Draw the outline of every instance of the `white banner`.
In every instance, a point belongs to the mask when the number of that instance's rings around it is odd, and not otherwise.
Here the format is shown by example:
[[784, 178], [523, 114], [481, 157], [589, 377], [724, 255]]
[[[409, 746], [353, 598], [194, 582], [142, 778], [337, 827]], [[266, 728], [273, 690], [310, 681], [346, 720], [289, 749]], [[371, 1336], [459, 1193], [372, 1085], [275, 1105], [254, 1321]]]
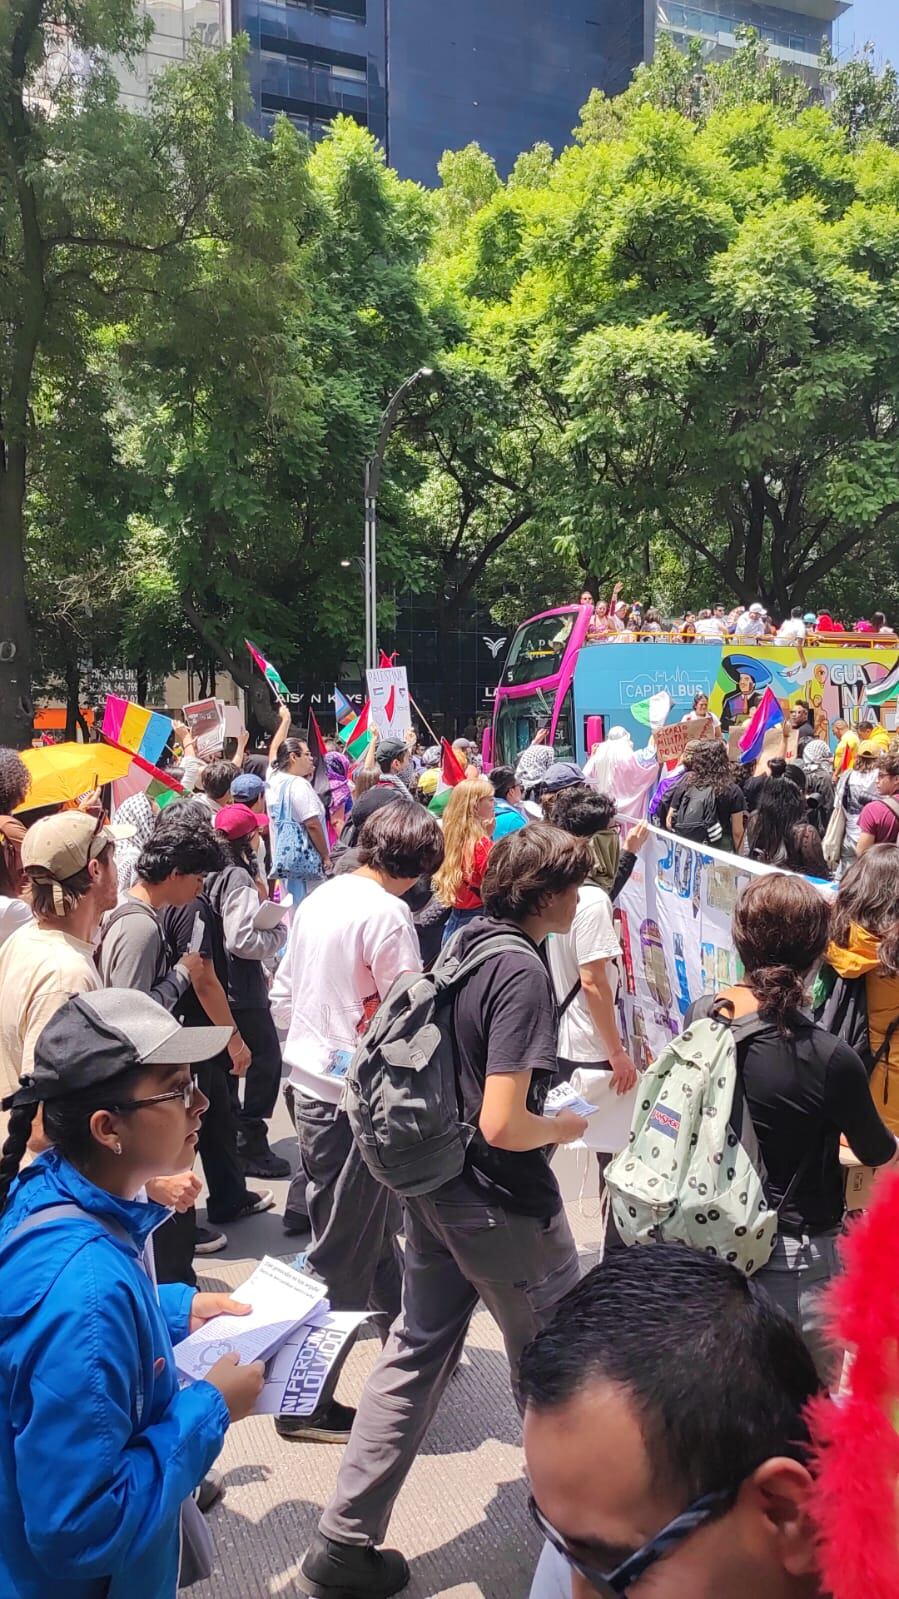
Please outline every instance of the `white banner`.
[[618, 998], [634, 1064], [646, 1067], [672, 1038], [680, 1034], [688, 1007], [695, 998], [734, 983], [741, 973], [731, 930], [732, 913], [742, 888], [751, 880], [776, 869], [651, 829], [649, 840], [637, 858], [637, 864], [614, 909], [622, 947], [623, 980]]
[[367, 686], [372, 718], [381, 738], [402, 738], [411, 725], [411, 714], [406, 667], [389, 667], [367, 670]]

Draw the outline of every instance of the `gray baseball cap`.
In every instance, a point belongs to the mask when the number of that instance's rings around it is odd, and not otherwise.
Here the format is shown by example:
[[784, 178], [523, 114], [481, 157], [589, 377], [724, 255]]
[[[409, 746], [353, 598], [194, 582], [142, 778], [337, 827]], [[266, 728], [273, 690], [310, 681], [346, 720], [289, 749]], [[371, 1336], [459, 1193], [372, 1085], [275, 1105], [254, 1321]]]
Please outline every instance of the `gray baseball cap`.
[[20, 1088], [3, 1107], [59, 1098], [114, 1079], [129, 1069], [141, 1065], [192, 1065], [209, 1059], [225, 1050], [233, 1030], [226, 1026], [182, 1027], [162, 1005], [141, 991], [113, 988], [79, 995], [62, 1004], [36, 1040], [33, 1070], [22, 1077]]

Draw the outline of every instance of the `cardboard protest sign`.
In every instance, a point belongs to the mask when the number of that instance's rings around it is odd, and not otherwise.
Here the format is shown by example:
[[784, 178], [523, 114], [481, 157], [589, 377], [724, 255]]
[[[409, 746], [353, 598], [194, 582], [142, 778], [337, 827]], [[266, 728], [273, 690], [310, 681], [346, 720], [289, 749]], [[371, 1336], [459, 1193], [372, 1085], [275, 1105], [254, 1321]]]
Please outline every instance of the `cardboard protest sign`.
[[406, 667], [390, 667], [372, 669], [367, 672], [367, 682], [372, 721], [376, 727], [381, 738], [402, 738], [411, 725], [411, 714]]
[[184, 720], [193, 735], [196, 752], [201, 757], [217, 754], [223, 749], [225, 734], [225, 706], [222, 700], [215, 698], [210, 698], [184, 706]]
[[659, 728], [654, 734], [656, 754], [661, 761], [675, 761], [680, 759], [686, 744], [692, 740], [710, 739], [718, 736], [714, 720], [710, 715], [705, 717], [692, 717], [685, 721]]

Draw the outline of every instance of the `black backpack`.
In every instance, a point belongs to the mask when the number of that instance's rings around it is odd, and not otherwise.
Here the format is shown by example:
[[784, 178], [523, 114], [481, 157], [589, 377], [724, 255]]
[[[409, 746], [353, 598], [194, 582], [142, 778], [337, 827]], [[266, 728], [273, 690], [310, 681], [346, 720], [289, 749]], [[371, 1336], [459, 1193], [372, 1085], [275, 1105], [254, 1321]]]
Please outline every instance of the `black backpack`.
[[719, 845], [723, 838], [723, 830], [717, 814], [716, 796], [712, 788], [690, 785], [685, 791], [679, 803], [674, 820], [673, 830], [676, 835], [700, 844]]

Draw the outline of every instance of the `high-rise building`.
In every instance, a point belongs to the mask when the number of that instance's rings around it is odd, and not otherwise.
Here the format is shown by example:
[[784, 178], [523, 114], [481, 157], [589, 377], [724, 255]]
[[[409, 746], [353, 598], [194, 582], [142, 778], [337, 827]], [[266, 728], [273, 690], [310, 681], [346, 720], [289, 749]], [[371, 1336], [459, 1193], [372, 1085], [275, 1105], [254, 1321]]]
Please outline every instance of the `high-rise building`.
[[581, 108], [594, 85], [613, 95], [624, 91], [638, 63], [651, 59], [659, 32], [666, 32], [680, 44], [697, 37], [711, 58], [721, 58], [737, 47], [736, 31], [742, 23], [756, 27], [774, 57], [813, 81], [822, 40], [830, 38], [833, 21], [849, 7], [849, 0], [792, 0], [780, 7], [747, 0], [702, 0], [701, 7], [674, 0], [233, 0], [233, 31], [246, 31], [250, 41], [249, 68], [253, 100], [250, 120], [259, 132], [267, 132], [279, 111], [315, 138], [340, 111], [353, 116], [380, 138], [390, 162], [401, 174], [432, 185], [441, 153], [476, 140], [506, 174], [519, 152], [544, 139], [557, 150], [568, 142]]
[[611, 65], [603, 47], [601, 22], [606, 0], [234, 0], [233, 30], [247, 32], [251, 46], [249, 66], [254, 103], [251, 119], [258, 131], [266, 131], [278, 111], [284, 111], [298, 127], [316, 136], [341, 110], [357, 118], [383, 142], [390, 164], [405, 176], [433, 185], [441, 153], [477, 140], [506, 174], [519, 153], [541, 139], [560, 149], [567, 141], [592, 87], [605, 81]]
[[184, 59], [192, 41], [216, 49], [230, 41], [232, 0], [139, 0], [138, 11], [153, 23], [153, 32], [146, 45], [131, 62], [120, 61], [115, 64], [123, 103], [133, 110], [141, 111], [146, 107], [151, 79], [161, 69]]

